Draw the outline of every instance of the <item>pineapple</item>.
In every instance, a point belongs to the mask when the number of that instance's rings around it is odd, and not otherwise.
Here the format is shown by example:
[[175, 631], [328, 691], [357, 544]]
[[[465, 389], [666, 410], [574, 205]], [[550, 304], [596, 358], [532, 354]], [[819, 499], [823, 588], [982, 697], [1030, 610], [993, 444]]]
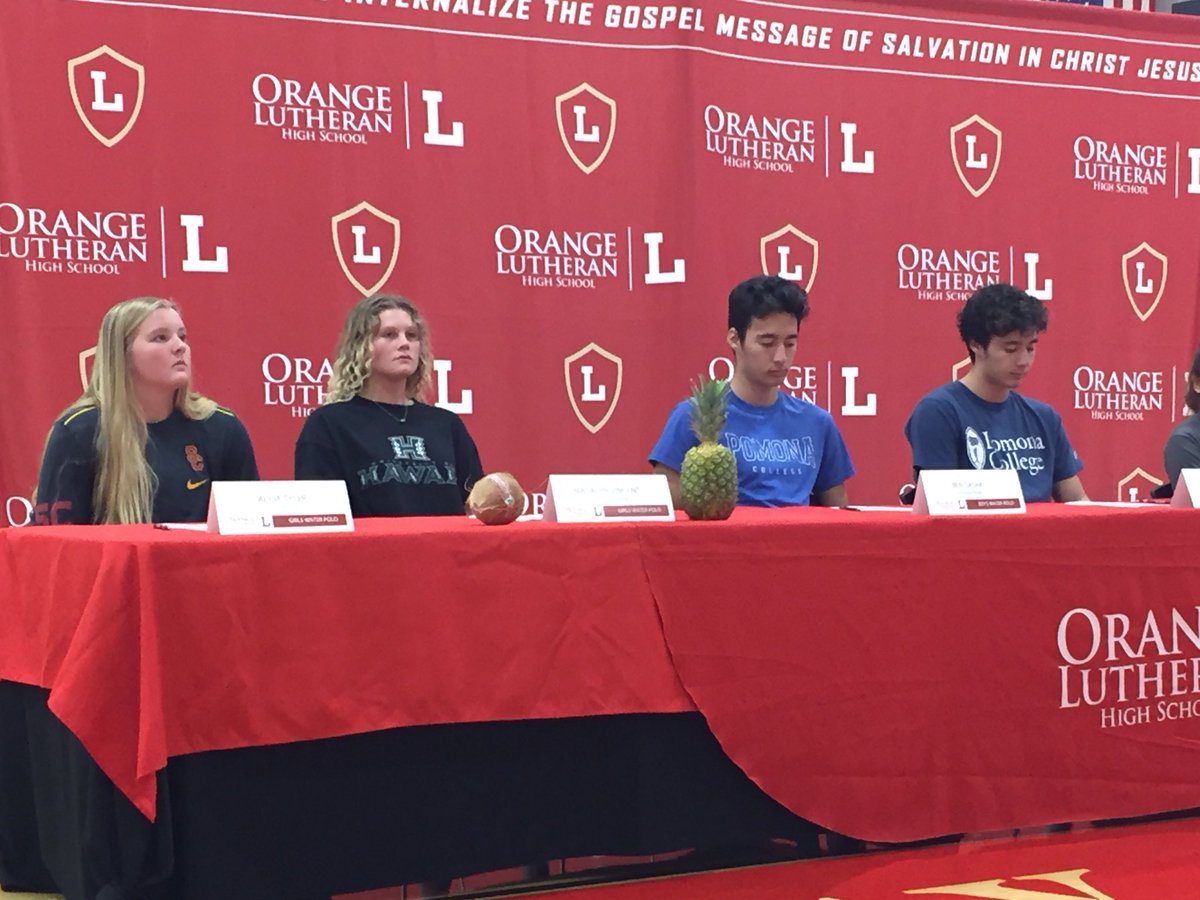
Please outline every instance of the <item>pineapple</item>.
[[701, 443], [687, 451], [682, 464], [680, 476], [680, 505], [691, 519], [727, 519], [734, 509], [738, 494], [737, 467], [734, 455], [728, 448], [717, 442], [725, 421], [727, 381], [706, 379], [700, 377], [694, 385], [690, 400], [692, 430]]

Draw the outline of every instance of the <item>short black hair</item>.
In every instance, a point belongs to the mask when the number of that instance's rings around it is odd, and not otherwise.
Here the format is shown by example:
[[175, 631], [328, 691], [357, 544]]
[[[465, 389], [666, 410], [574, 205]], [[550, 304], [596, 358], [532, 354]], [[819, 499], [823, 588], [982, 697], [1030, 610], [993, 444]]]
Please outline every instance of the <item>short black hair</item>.
[[1048, 313], [1041, 301], [1022, 290], [1009, 284], [999, 283], [985, 286], [974, 293], [966, 302], [957, 317], [959, 334], [967, 347], [972, 362], [976, 356], [970, 346], [973, 341], [986, 348], [992, 337], [1005, 335], [1017, 330], [1023, 334], [1044, 332], [1048, 326]]
[[798, 325], [810, 313], [807, 291], [783, 277], [758, 275], [742, 281], [731, 290], [728, 300], [728, 327], [735, 329], [740, 341], [744, 341], [746, 332], [752, 320], [780, 312], [795, 316]]
[[1184, 399], [1185, 405], [1194, 413], [1200, 412], [1200, 394], [1195, 390], [1194, 383], [1195, 379], [1200, 379], [1200, 349], [1198, 349], [1194, 355], [1191, 368], [1189, 373], [1187, 389]]

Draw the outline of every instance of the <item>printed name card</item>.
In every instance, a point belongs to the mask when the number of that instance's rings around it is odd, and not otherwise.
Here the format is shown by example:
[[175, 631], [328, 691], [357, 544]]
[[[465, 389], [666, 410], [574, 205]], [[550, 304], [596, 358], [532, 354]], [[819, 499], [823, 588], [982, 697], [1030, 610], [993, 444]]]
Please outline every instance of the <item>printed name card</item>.
[[629, 521], [674, 521], [674, 509], [666, 476], [659, 474], [599, 474], [595, 475], [553, 475], [549, 477], [543, 520], [571, 523]]
[[1023, 514], [1026, 508], [1018, 474], [1012, 469], [924, 470], [920, 471], [913, 509], [915, 515], [974, 515]]
[[214, 482], [211, 487], [207, 524], [207, 531], [223, 534], [292, 534], [343, 531], [354, 531], [354, 526], [345, 483], [340, 481], [262, 481]]
[[1187, 508], [1194, 508], [1200, 498], [1200, 469], [1194, 468], [1186, 468], [1181, 470], [1171, 501], [1172, 506]]

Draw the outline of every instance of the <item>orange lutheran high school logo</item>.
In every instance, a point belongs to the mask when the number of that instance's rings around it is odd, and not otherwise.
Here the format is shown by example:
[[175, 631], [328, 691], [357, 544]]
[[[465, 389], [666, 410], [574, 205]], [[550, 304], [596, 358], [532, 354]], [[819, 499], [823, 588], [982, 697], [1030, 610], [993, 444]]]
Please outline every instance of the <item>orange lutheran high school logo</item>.
[[556, 115], [559, 134], [566, 151], [574, 163], [586, 174], [590, 174], [602, 164], [610, 151], [615, 134], [617, 118], [617, 102], [585, 82], [576, 87], [556, 97]]
[[576, 417], [587, 430], [595, 435], [608, 423], [618, 404], [622, 387], [623, 371], [623, 361], [620, 357], [604, 349], [594, 342], [590, 343], [564, 359], [564, 377], [567, 394]]
[[67, 67], [70, 92], [76, 110], [86, 128], [104, 146], [111, 148], [126, 137], [135, 124], [143, 104], [146, 71], [142, 65], [115, 51], [106, 44], [88, 53], [68, 60]]
[[795, 282], [810, 292], [816, 276], [819, 258], [819, 242], [793, 225], [789, 224], [761, 237], [759, 243], [761, 270], [766, 275], [775, 275]]
[[953, 162], [960, 181], [972, 196], [978, 198], [990, 188], [997, 174], [1002, 150], [1002, 132], [979, 115], [975, 114], [950, 128], [950, 145]]
[[[1078, 900], [1117, 900], [1088, 883], [1084, 876], [1091, 876], [1091, 870], [1084, 868], [1029, 875], [1017, 876], [919, 889], [904, 890], [905, 895], [927, 895], [960, 898], [984, 898], [988, 900], [1048, 900], [1074, 898]], [[1005, 882], [1020, 882], [1020, 887], [1005, 886]], [[1055, 890], [1046, 890], [1045, 884], [1056, 885]], [[1057, 888], [1068, 888], [1072, 893], [1064, 894]]]
[[401, 234], [399, 219], [385, 213], [365, 200], [353, 207], [331, 217], [333, 245], [341, 268], [350, 283], [364, 296], [374, 293], [389, 279], [397, 263]]
[[1136, 315], [1144, 322], [1152, 315], [1162, 299], [1168, 274], [1168, 258], [1143, 240], [1138, 246], [1122, 255], [1122, 274], [1126, 295]]
[[1152, 491], [1163, 484], [1163, 480], [1156, 477], [1140, 467], [1136, 467], [1123, 478], [1118, 481], [1116, 499], [1120, 501], [1136, 501], [1150, 498]]
[[93, 367], [96, 354], [96, 347], [94, 346], [78, 352], [78, 369], [82, 390], [86, 390], [90, 381], [91, 373]]

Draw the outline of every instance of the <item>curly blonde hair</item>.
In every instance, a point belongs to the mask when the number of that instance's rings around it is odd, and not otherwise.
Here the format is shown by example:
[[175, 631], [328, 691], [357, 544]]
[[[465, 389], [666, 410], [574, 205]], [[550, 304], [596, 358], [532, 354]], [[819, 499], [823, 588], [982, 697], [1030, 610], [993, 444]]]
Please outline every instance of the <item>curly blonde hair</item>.
[[[144, 320], [156, 310], [166, 308], [180, 311], [172, 300], [150, 297], [140, 297], [118, 303], [107, 311], [100, 325], [92, 374], [82, 395], [60, 414], [58, 421], [85, 409], [98, 408], [99, 420], [96, 435], [97, 473], [93, 491], [94, 521], [101, 524], [145, 523], [151, 520], [154, 495], [157, 489], [157, 477], [146, 460], [147, 426], [138, 406], [128, 356], [135, 333]], [[190, 374], [188, 384], [175, 392], [174, 405], [185, 417], [197, 420], [207, 419], [217, 408], [215, 401], [191, 391]]]
[[359, 301], [348, 312], [340, 335], [324, 404], [346, 401], [359, 394], [370, 374], [370, 367], [373, 351], [373, 340], [378, 332], [381, 313], [388, 310], [402, 310], [408, 314], [417, 330], [421, 345], [416, 370], [406, 380], [406, 394], [411, 399], [417, 399], [427, 392], [432, 382], [433, 360], [427, 324], [413, 303], [402, 296], [390, 294], [374, 294]]

